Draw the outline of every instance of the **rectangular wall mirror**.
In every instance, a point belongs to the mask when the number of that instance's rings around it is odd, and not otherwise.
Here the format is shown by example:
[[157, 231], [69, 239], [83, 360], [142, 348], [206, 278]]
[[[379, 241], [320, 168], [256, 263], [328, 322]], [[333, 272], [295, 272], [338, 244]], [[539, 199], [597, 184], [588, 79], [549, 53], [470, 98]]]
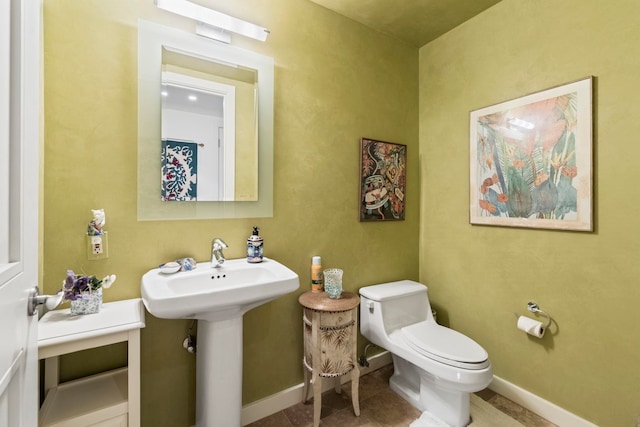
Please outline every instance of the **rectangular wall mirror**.
[[140, 19], [138, 29], [138, 220], [264, 217], [272, 216], [273, 170], [273, 64], [272, 58]]

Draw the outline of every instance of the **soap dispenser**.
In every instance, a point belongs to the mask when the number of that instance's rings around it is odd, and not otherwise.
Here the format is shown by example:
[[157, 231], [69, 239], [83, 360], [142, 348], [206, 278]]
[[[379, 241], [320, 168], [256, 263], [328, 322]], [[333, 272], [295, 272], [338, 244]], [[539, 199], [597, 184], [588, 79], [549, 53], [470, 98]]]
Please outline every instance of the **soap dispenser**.
[[256, 226], [254, 226], [252, 235], [248, 237], [247, 244], [247, 262], [252, 263], [259, 263], [263, 261], [263, 238], [259, 234], [259, 228]]

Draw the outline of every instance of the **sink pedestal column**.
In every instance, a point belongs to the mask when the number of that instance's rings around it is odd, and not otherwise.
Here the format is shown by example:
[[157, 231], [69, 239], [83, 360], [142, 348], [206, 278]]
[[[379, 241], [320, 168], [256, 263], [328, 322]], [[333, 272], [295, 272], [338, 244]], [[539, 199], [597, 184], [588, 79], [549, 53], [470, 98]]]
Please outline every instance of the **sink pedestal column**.
[[215, 427], [219, 426], [240, 427], [241, 423], [242, 400], [243, 326], [243, 316], [239, 315], [226, 320], [212, 321], [198, 320], [198, 335], [196, 360], [196, 427]]

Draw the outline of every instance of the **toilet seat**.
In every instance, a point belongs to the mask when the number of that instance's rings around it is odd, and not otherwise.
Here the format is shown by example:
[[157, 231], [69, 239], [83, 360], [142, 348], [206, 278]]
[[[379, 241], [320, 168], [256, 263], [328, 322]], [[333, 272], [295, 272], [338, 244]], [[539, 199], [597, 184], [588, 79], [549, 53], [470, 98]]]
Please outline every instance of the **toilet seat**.
[[448, 365], [471, 370], [483, 369], [489, 366], [488, 354], [480, 345], [470, 338], [454, 330], [439, 325], [432, 321], [424, 321], [401, 328], [406, 342], [412, 349], [425, 356]]

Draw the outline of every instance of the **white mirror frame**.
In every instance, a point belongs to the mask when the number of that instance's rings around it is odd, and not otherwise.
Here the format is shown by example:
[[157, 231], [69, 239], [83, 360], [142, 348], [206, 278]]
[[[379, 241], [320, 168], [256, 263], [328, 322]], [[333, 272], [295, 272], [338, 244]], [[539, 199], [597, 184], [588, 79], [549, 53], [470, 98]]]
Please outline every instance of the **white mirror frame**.
[[[137, 190], [138, 220], [168, 220], [273, 217], [273, 118], [274, 64], [272, 58], [253, 52], [217, 42], [189, 33], [140, 19], [138, 25], [138, 186]], [[258, 201], [229, 201], [163, 202], [160, 197], [161, 83], [163, 46], [182, 53], [215, 62], [232, 64], [257, 70], [258, 82]]]

